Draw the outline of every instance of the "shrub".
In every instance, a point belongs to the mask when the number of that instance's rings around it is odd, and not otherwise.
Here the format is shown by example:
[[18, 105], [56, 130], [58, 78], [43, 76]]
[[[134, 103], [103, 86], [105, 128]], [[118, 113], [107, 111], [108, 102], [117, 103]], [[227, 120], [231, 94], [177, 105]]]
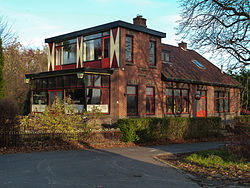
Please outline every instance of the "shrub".
[[182, 140], [188, 138], [202, 138], [212, 136], [218, 136], [220, 133], [221, 123], [221, 119], [217, 117], [201, 118], [193, 118], [173, 117], [168, 118], [144, 118], [122, 119], [118, 120], [117, 124], [121, 131], [123, 135], [121, 140], [125, 142], [131, 142], [135, 141], [140, 143], [153, 141], [172, 140]]
[[13, 100], [5, 98], [1, 100], [0, 101], [0, 131], [3, 132], [18, 131], [17, 128], [17, 113], [18, 115], [17, 106], [11, 101]]
[[100, 113], [101, 112], [97, 110], [99, 109], [95, 109], [91, 112], [84, 112], [80, 114], [74, 113], [74, 109], [70, 107], [71, 101], [68, 97], [67, 102], [68, 106], [67, 104], [66, 106], [64, 102], [62, 102], [57, 98], [55, 103], [49, 108], [48, 108], [42, 113], [36, 113], [34, 117], [24, 116], [21, 120], [21, 127], [22, 131], [48, 132], [49, 133], [71, 132], [75, 132], [79, 131], [88, 133], [93, 123], [96, 123], [95, 119], [99, 117]]
[[245, 125], [250, 126], [250, 115], [240, 115], [242, 116], [237, 116], [234, 118], [236, 126], [237, 125]]

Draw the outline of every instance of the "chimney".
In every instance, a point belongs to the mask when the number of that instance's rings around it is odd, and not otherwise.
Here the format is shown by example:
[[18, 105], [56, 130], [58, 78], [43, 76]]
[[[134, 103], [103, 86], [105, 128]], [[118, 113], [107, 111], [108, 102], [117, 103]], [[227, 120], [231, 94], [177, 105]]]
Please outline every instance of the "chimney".
[[183, 49], [185, 52], [187, 49], [187, 43], [183, 42], [182, 42], [178, 44], [179, 48]]
[[146, 19], [141, 16], [143, 15], [137, 15], [137, 17], [135, 18], [133, 18], [133, 24], [145, 27], [147, 27], [146, 24]]

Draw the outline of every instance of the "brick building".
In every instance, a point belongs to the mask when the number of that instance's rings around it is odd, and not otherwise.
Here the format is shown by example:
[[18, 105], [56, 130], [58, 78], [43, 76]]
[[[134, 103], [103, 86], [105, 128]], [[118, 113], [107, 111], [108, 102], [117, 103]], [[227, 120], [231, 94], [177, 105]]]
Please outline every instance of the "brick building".
[[40, 112], [44, 111], [45, 107], [53, 104], [56, 96], [61, 99], [69, 96], [73, 99], [75, 111], [80, 111], [85, 109], [90, 110], [95, 106], [101, 109], [104, 114], [107, 123], [111, 123], [115, 121], [119, 118], [136, 117], [157, 117], [174, 116], [195, 117], [220, 116], [225, 119], [229, 119], [239, 114], [240, 100], [240, 84], [232, 78], [223, 72], [195, 51], [187, 49], [187, 44], [182, 42], [177, 47], [161, 43], [161, 39], [167, 34], [147, 28], [146, 19], [139, 16], [133, 19], [133, 24], [121, 21], [117, 21], [86, 29], [50, 38], [44, 40], [49, 45], [48, 66], [48, 72], [43, 72], [35, 74], [27, 74], [25, 77], [31, 81], [32, 94], [31, 99], [32, 112]]

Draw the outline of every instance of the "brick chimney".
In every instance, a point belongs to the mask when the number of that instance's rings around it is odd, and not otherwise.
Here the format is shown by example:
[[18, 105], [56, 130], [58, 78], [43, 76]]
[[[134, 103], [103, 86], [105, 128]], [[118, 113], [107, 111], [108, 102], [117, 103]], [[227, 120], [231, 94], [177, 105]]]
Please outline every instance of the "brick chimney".
[[179, 48], [183, 49], [185, 52], [187, 49], [187, 43], [183, 42], [182, 42], [178, 44]]
[[133, 24], [145, 27], [147, 27], [146, 24], [146, 19], [141, 16], [143, 15], [137, 15], [137, 17], [135, 18], [133, 18]]

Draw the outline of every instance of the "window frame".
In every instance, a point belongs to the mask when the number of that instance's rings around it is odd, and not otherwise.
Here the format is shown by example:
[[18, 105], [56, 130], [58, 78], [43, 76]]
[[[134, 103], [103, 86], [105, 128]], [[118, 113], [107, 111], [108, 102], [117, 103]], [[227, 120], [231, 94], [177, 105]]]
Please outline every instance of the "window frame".
[[[154, 115], [155, 113], [155, 87], [149, 86], [147, 86], [146, 89], [146, 115]], [[147, 113], [147, 96], [150, 100], [151, 101], [152, 99], [153, 103], [153, 104], [150, 103], [149, 106], [150, 104], [150, 111], [151, 112]], [[147, 92], [147, 88], [152, 88], [153, 90], [153, 94], [152, 95], [148, 95]], [[154, 106], [152, 108], [151, 104], [152, 105]]]
[[[214, 109], [215, 113], [225, 113], [230, 112], [230, 92], [228, 91], [214, 91]], [[222, 100], [223, 101], [222, 106], [222, 111], [220, 111], [220, 100]], [[225, 100], [227, 100], [227, 110], [225, 110]], [[220, 96], [221, 93], [224, 96]], [[227, 96], [224, 95], [227, 93]], [[217, 92], [217, 97], [216, 95]]]
[[[153, 66], [152, 67], [156, 66], [156, 41], [150, 40], [149, 43], [149, 66]], [[152, 55], [154, 55], [153, 59], [153, 63], [152, 64], [150, 60], [152, 59], [150, 59], [151, 51], [151, 44], [154, 44], [154, 52], [153, 50], [154, 54]]]
[[[133, 52], [133, 47], [134, 49], [133, 45], [134, 47], [133, 41], [134, 41], [133, 37], [134, 39], [133, 35], [126, 35], [125, 42], [125, 59], [126, 63], [133, 63], [133, 58], [134, 60], [133, 54], [134, 56]], [[127, 42], [127, 38], [131, 39], [130, 40], [131, 46], [130, 56], [131, 58], [129, 61], [127, 58], [127, 44], [126, 46]]]
[[[166, 97], [166, 114], [188, 114], [189, 112], [189, 104], [190, 106], [189, 97], [189, 89], [183, 88], [166, 88], [165, 99]], [[167, 109], [167, 101], [168, 97], [171, 101], [171, 105], [172, 104], [169, 109], [172, 111], [168, 112]], [[167, 95], [167, 89], [171, 89], [171, 95]], [[185, 104], [182, 102], [186, 100], [184, 99], [187, 98], [187, 101], [186, 106], [182, 105]], [[187, 91], [187, 96], [183, 96], [183, 91]], [[179, 90], [179, 95], [175, 95], [175, 91], [176, 91]], [[185, 111], [187, 112], [184, 112], [184, 108], [185, 106], [187, 110]], [[176, 111], [176, 109], [180, 109], [180, 113], [179, 111]], [[177, 101], [178, 103], [175, 102]]]
[[[127, 101], [127, 116], [137, 116], [138, 114], [138, 86], [136, 85], [127, 85], [126, 87], [126, 93], [127, 97], [130, 96], [135, 96], [135, 101], [136, 101], [134, 105], [133, 104], [135, 112], [136, 113], [128, 113], [128, 98]], [[131, 94], [127, 92], [128, 91], [128, 87], [134, 87], [135, 89], [135, 94]]]

